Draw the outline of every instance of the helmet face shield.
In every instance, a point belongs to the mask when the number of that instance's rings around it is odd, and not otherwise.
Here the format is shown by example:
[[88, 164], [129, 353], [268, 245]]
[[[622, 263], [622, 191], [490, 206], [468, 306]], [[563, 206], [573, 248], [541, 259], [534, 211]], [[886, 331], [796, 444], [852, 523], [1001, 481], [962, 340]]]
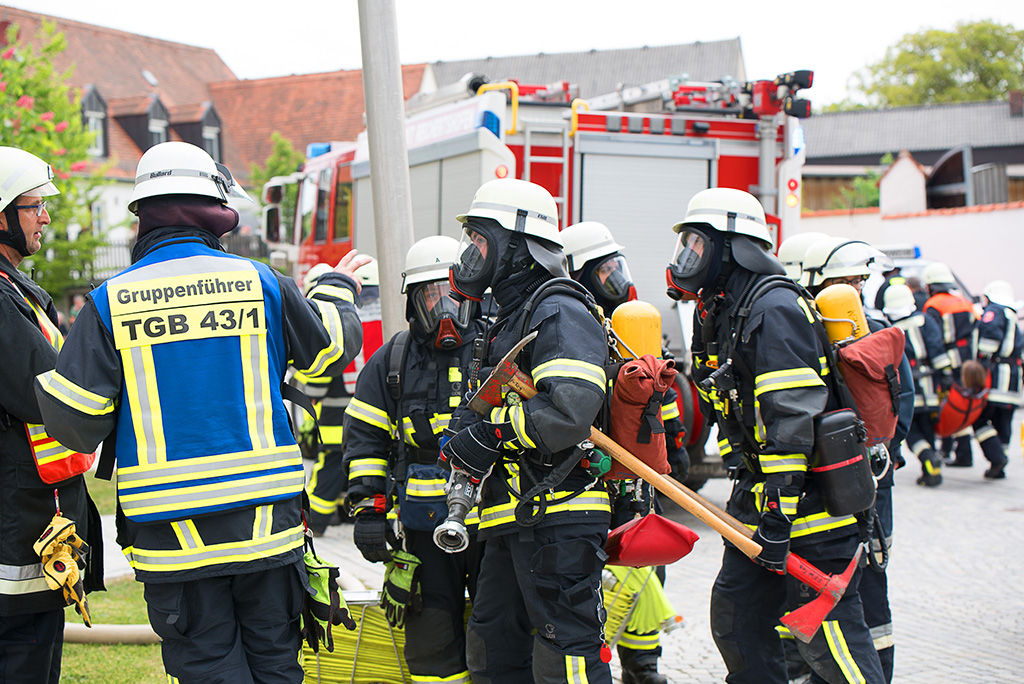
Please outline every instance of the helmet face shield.
[[696, 298], [700, 290], [704, 286], [715, 251], [714, 243], [707, 234], [690, 226], [683, 226], [680, 231], [674, 254], [666, 273], [669, 286], [668, 295], [676, 299], [691, 299]]
[[626, 301], [630, 294], [630, 290], [634, 285], [626, 260], [622, 255], [614, 254], [595, 265], [590, 277], [592, 286], [595, 292], [610, 301], [620, 303]]

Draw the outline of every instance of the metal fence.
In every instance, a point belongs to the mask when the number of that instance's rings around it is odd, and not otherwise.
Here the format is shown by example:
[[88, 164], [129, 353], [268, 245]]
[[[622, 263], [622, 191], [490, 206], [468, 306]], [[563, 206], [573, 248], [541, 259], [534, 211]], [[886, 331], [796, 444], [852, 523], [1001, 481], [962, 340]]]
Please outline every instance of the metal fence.
[[[131, 265], [131, 250], [135, 243], [134, 238], [126, 239], [108, 238], [107, 242], [96, 249], [93, 256], [92, 269], [92, 281], [97, 284], [115, 275]], [[242, 235], [235, 231], [221, 237], [221, 243], [227, 253], [255, 259], [267, 259], [269, 255], [268, 245], [260, 236], [252, 234]]]

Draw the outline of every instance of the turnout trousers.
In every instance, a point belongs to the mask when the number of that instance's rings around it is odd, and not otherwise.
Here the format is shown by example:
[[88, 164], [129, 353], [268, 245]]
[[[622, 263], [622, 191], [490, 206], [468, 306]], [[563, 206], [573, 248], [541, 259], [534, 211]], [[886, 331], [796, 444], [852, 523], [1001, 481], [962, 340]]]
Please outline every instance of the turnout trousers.
[[298, 658], [300, 643], [300, 613], [304, 587], [304, 564], [300, 561], [270, 570], [171, 583], [145, 583], [144, 593], [151, 625], [162, 640], [161, 648], [164, 667], [171, 680], [183, 684], [298, 684], [304, 677]]
[[10, 616], [0, 616], [0, 684], [58, 684], [60, 678], [65, 617], [63, 609], [44, 612]]
[[[782, 642], [775, 628], [783, 614], [815, 598], [814, 592], [790, 576], [777, 575], [756, 564], [732, 546], [726, 546], [722, 568], [712, 589], [710, 616], [712, 635], [729, 671], [725, 681], [731, 684], [787, 684], [788, 680]], [[884, 684], [885, 680], [877, 653], [866, 625], [858, 588], [862, 570], [857, 569], [843, 597], [828, 615], [810, 644], [797, 643], [803, 657], [816, 673], [830, 684], [856, 683]], [[814, 564], [824, 573], [842, 573], [850, 559], [815, 560]]]
[[518, 528], [510, 534], [487, 539], [481, 569], [479, 587], [467, 631], [467, 660], [474, 684], [612, 684], [610, 668], [601, 658], [605, 612], [601, 595], [601, 574], [606, 556], [602, 550], [607, 537], [608, 519], [602, 516], [598, 523], [571, 523], [540, 528]]
[[406, 615], [404, 655], [410, 672], [418, 684], [433, 682], [449, 684], [470, 684], [470, 679], [466, 661], [466, 592], [468, 588], [470, 600], [475, 600], [483, 546], [472, 534], [468, 549], [456, 554], [449, 554], [439, 549], [433, 541], [432, 532], [405, 529], [407, 550], [421, 560], [420, 579], [422, 611], [410, 612]]

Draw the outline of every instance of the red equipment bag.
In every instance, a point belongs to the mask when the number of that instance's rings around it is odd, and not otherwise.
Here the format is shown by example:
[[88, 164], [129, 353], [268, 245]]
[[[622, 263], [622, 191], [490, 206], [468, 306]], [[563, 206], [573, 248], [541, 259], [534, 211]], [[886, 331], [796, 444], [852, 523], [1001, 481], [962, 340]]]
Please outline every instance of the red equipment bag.
[[609, 533], [605, 550], [608, 555], [607, 565], [639, 567], [666, 565], [673, 563], [690, 553], [699, 536], [692, 529], [651, 512], [644, 517], [632, 520], [616, 528]]
[[[648, 354], [622, 365], [612, 389], [609, 437], [660, 474], [668, 474], [671, 469], [667, 457], [665, 431], [661, 416], [662, 405], [666, 391], [671, 387], [677, 373], [673, 360], [662, 360]], [[637, 477], [632, 471], [614, 462], [611, 470], [603, 476], [606, 480], [633, 479]]]
[[873, 332], [839, 348], [836, 353], [843, 379], [854, 399], [858, 415], [866, 426], [868, 446], [888, 441], [893, 438], [898, 420], [901, 388], [898, 370], [904, 354], [905, 340], [902, 330], [892, 327]]
[[949, 437], [973, 424], [979, 417], [987, 402], [988, 388], [966, 389], [955, 382], [949, 392], [940, 404], [935, 430], [936, 435], [940, 437]]

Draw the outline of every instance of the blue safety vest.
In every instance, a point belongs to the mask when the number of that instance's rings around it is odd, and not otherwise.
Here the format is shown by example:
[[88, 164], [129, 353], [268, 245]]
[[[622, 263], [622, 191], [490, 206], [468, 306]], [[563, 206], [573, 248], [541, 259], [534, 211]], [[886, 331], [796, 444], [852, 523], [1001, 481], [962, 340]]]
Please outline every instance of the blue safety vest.
[[126, 516], [134, 522], [173, 521], [236, 508], [271, 503], [299, 495], [305, 481], [302, 462], [279, 390], [287, 365], [282, 322], [281, 294], [276, 276], [265, 265], [211, 249], [200, 242], [187, 241], [159, 246], [130, 268], [101, 285], [92, 295], [98, 312], [112, 337], [123, 368], [123, 383], [119, 399], [116, 446], [118, 500]]

